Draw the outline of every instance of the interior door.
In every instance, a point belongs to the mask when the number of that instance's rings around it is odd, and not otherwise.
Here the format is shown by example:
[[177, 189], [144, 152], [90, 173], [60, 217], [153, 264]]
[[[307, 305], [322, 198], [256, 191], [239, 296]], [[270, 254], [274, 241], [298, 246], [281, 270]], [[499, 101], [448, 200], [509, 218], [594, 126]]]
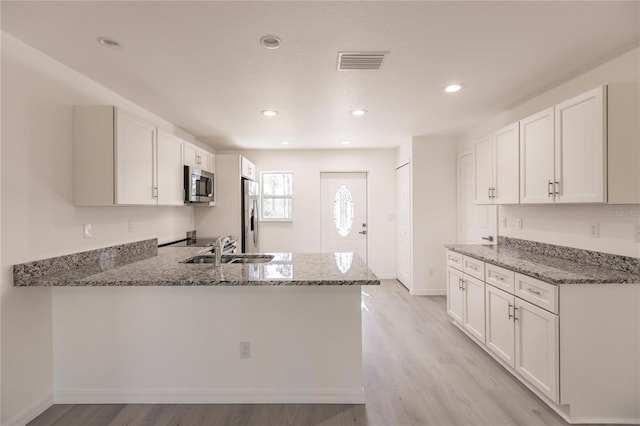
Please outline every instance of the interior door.
[[458, 159], [458, 243], [483, 244], [490, 243], [489, 238], [496, 242], [497, 220], [497, 206], [489, 205], [477, 205], [474, 201], [474, 153], [472, 149], [459, 154]]
[[322, 248], [323, 252], [352, 252], [357, 254], [367, 263], [367, 238], [369, 230], [367, 226], [367, 173], [321, 173], [321, 222]]
[[411, 265], [411, 252], [410, 215], [411, 211], [410, 198], [410, 164], [408, 163], [396, 169], [396, 277], [407, 289], [411, 289], [410, 269]]

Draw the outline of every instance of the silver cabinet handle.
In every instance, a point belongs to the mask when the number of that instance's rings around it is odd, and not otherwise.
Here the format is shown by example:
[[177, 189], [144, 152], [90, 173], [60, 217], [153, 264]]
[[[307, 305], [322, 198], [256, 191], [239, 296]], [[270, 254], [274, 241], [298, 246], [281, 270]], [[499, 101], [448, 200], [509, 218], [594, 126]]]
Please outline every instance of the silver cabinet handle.
[[541, 295], [541, 292], [539, 291], [537, 291], [531, 288], [526, 289], [531, 293], [535, 294], [539, 296]]
[[553, 182], [550, 180], [548, 180], [548, 195], [549, 199], [553, 194], [553, 190], [552, 188]]
[[494, 239], [493, 236], [490, 236], [486, 237], [481, 237], [481, 239], [489, 241], [489, 242], [493, 242]]
[[365, 230], [358, 232], [359, 234], [366, 235], [367, 233], [367, 231]]
[[504, 281], [504, 278], [500, 276], [496, 275], [495, 278], [500, 281]]
[[511, 309], [512, 308], [515, 306], [510, 303], [509, 302], [508, 309], [508, 319], [510, 320], [515, 316], [510, 312], [512, 312]]
[[490, 199], [492, 198], [491, 193], [491, 187], [488, 187], [488, 198]]
[[155, 187], [153, 189], [152, 195], [153, 193], [152, 198], [158, 198], [158, 189], [159, 188]]
[[560, 195], [559, 189], [559, 185], [560, 185], [559, 181], [555, 181], [554, 184], [554, 193], [556, 196]]
[[458, 284], [459, 284], [458, 288], [460, 289], [458, 290], [462, 290], [462, 278], [459, 278]]
[[518, 319], [517, 314], [516, 316], [518, 308], [513, 305], [513, 317], [514, 321], [517, 321]]

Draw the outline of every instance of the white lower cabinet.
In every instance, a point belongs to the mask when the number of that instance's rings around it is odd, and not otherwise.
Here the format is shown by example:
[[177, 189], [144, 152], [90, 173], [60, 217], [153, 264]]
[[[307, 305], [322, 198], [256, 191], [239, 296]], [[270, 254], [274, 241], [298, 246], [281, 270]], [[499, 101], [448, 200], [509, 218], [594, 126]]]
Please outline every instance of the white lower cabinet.
[[447, 267], [447, 310], [449, 315], [462, 325], [470, 334], [483, 343], [485, 340], [485, 299], [484, 291], [485, 283], [451, 267]]
[[489, 350], [511, 367], [515, 368], [515, 335], [513, 315], [514, 301], [516, 297], [490, 285], [486, 285], [486, 345]]
[[462, 288], [464, 303], [463, 325], [469, 332], [481, 342], [485, 343], [485, 283], [475, 278], [465, 275], [463, 278]]
[[449, 267], [447, 269], [447, 311], [449, 315], [459, 322], [463, 324], [464, 306], [464, 298], [462, 288], [463, 273], [453, 268]]
[[555, 402], [559, 403], [559, 355], [558, 316], [516, 297], [514, 310], [515, 336], [515, 370], [531, 383], [546, 396]]

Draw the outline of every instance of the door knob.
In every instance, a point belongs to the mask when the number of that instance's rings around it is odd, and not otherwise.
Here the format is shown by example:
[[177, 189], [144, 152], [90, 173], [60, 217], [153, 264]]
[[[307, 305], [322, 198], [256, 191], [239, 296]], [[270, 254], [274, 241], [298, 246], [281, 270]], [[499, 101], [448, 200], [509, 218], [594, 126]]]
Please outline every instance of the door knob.
[[366, 235], [367, 233], [367, 231], [365, 230], [361, 231], [360, 230], [359, 234]]

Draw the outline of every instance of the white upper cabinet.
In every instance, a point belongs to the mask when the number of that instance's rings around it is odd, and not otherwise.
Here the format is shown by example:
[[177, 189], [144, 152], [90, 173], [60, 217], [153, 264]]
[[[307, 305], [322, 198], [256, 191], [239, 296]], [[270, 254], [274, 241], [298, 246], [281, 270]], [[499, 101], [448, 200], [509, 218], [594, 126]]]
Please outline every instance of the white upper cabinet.
[[603, 203], [607, 201], [607, 87], [602, 86], [557, 105], [520, 121], [520, 169], [521, 203]]
[[116, 182], [115, 203], [119, 205], [151, 205], [156, 204], [157, 189], [155, 183], [155, 171], [154, 166], [156, 126], [116, 108]]
[[161, 129], [158, 129], [157, 138], [157, 203], [160, 205], [184, 205], [183, 166], [183, 140], [180, 138]]
[[520, 121], [520, 199], [522, 204], [535, 203], [554, 203], [554, 184], [555, 180], [554, 169], [554, 108], [549, 108]]
[[182, 139], [160, 129], [154, 124], [113, 106], [74, 106], [74, 204], [80, 206], [147, 205], [183, 205]]
[[250, 161], [244, 157], [241, 156], [241, 176], [255, 181], [256, 177], [256, 168], [254, 164]]
[[555, 106], [555, 158], [556, 202], [561, 203], [601, 203], [606, 201], [606, 86], [602, 86]]
[[215, 156], [209, 152], [191, 143], [184, 141], [184, 165], [195, 167], [210, 172], [215, 172]]
[[518, 123], [514, 123], [480, 140], [475, 144], [474, 153], [475, 187], [475, 204], [519, 204], [519, 130]]
[[494, 173], [493, 182], [493, 202], [496, 204], [518, 204], [520, 199], [519, 190], [519, 126], [517, 122], [494, 133], [493, 138], [494, 154], [493, 152], [494, 165], [493, 169]]

